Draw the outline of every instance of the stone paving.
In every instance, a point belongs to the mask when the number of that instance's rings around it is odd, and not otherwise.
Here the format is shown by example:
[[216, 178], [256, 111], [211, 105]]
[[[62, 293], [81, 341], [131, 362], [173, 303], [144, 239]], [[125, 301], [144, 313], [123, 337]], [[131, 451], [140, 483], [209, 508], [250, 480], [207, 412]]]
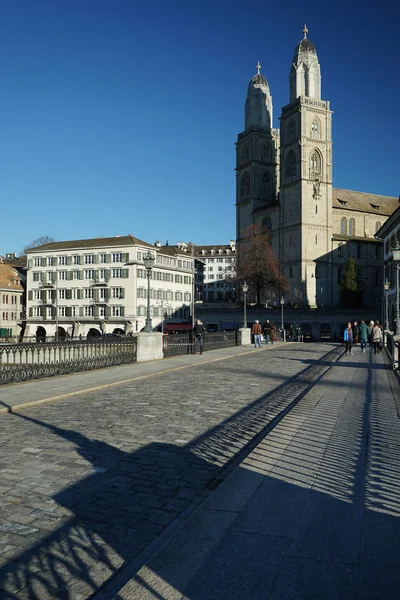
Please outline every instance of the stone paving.
[[[28, 409], [20, 414], [1, 415], [0, 423], [0, 597], [9, 600], [60, 598], [79, 600], [89, 597], [133, 560], [156, 538], [161, 539], [168, 527], [202, 495], [207, 486], [215, 487], [226, 469], [267, 426], [327, 371], [342, 349], [328, 344], [288, 344], [250, 354], [162, 375]], [[319, 360], [329, 351], [326, 360]]]
[[[395, 401], [400, 392], [399, 384], [381, 355], [374, 356], [370, 351], [363, 357], [357, 347], [353, 356], [343, 356], [275, 426], [219, 487], [147, 563], [110, 597], [120, 600], [166, 599], [171, 600], [230, 600], [234, 599], [269, 600], [399, 600], [400, 590], [400, 422]], [[95, 598], [108, 598], [100, 593]]]

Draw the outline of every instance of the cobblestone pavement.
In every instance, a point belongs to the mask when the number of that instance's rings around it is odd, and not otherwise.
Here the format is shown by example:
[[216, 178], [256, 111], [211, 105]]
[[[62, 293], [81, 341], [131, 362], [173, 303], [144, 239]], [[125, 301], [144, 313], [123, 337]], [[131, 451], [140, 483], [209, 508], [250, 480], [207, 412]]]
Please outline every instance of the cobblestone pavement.
[[172, 373], [26, 410], [23, 414], [0, 416], [0, 557], [0, 597], [9, 600], [60, 598], [79, 600], [90, 596], [138, 554], [202, 494], [208, 485], [222, 476], [222, 471], [276, 417], [309, 388], [341, 353], [343, 349], [327, 344], [290, 344], [280, 347]]

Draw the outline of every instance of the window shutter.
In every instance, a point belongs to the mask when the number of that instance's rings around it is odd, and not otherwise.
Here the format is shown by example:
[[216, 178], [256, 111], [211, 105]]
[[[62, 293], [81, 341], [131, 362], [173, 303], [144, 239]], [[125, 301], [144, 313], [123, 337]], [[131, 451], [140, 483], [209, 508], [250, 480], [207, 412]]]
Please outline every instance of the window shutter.
[[125, 308], [126, 307], [122, 306], [120, 308], [120, 316], [125, 316]]
[[81, 269], [79, 272], [78, 270], [78, 278], [79, 280], [83, 280], [84, 276], [84, 273]]
[[95, 280], [99, 280], [100, 275], [100, 271], [97, 269], [95, 270], [94, 271], [94, 278]]
[[125, 298], [125, 288], [121, 288], [120, 293], [120, 297], [121, 299]]
[[47, 258], [45, 257], [43, 258], [42, 259], [42, 266], [45, 267], [47, 266]]
[[71, 307], [67, 307], [66, 310], [66, 315], [67, 317], [71, 317], [72, 315], [72, 311]]
[[82, 317], [84, 316], [84, 309], [81, 305], [79, 308], [79, 316]]
[[29, 259], [28, 262], [28, 268], [32, 268], [33, 266], [33, 259]]
[[99, 264], [99, 256], [100, 255], [96, 254], [94, 256], [94, 262], [95, 264]]
[[107, 318], [111, 317], [111, 307], [107, 306], [106, 309], [106, 317], [109, 317]]
[[33, 315], [33, 309], [31, 306], [29, 309], [29, 317], [32, 317]]
[[105, 272], [105, 280], [108, 281], [111, 277], [111, 269], [106, 269]]
[[33, 297], [33, 291], [31, 290], [29, 290], [28, 295], [28, 300], [31, 301], [32, 301]]
[[129, 269], [125, 268], [127, 269], [122, 269], [122, 278], [129, 278]]
[[128, 262], [129, 260], [129, 253], [123, 253], [123, 254], [122, 258], [124, 263]]
[[77, 292], [77, 299], [83, 299], [83, 289], [78, 289]]
[[96, 306], [94, 308], [94, 317], [98, 318], [99, 316], [99, 308], [100, 307]]
[[111, 263], [111, 254], [106, 254], [106, 263]]
[[71, 281], [73, 278], [73, 272], [71, 271], [67, 271], [67, 280]]
[[94, 296], [93, 296], [95, 301], [98, 302], [99, 300], [99, 289], [94, 289]]

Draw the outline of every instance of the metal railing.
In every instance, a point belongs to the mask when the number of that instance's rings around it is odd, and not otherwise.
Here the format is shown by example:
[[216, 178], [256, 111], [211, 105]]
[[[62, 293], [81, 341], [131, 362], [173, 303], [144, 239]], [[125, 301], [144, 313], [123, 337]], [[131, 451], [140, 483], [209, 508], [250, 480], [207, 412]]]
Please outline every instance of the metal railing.
[[[170, 334], [164, 337], [163, 341], [164, 345], [163, 349], [164, 357], [170, 357], [174, 356], [194, 353], [200, 350], [200, 343], [191, 332], [186, 334]], [[203, 351], [213, 350], [215, 349], [236, 346], [240, 343], [238, 330], [226, 332], [206, 333], [204, 338]]]
[[119, 340], [104, 338], [78, 341], [8, 344], [0, 345], [0, 384], [12, 383], [82, 371], [86, 371], [136, 362], [137, 358], [137, 339], [133, 337], [127, 337]]
[[400, 338], [389, 331], [385, 331], [386, 341], [386, 348], [391, 360], [392, 365], [394, 371], [400, 368], [399, 362], [400, 354]]

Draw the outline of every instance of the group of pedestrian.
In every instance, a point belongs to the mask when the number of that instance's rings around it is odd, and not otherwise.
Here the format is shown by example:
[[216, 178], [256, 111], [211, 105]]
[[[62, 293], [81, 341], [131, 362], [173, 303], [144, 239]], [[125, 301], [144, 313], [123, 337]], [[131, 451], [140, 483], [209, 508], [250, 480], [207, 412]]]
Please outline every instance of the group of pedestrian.
[[261, 327], [259, 320], [256, 320], [253, 326], [251, 331], [253, 335], [254, 341], [254, 348], [261, 347], [262, 335], [266, 344], [268, 344], [269, 339], [272, 345], [273, 345], [275, 339], [276, 333], [276, 329], [275, 325], [268, 320], [265, 323], [263, 327]]
[[346, 347], [346, 355], [353, 355], [352, 347], [360, 342], [361, 354], [366, 354], [366, 349], [369, 344], [374, 350], [374, 354], [380, 353], [383, 347], [383, 333], [381, 324], [377, 321], [375, 322], [371, 320], [368, 326], [363, 318], [362, 319], [359, 325], [356, 320], [354, 323], [348, 322], [347, 327], [344, 332], [344, 340]]

